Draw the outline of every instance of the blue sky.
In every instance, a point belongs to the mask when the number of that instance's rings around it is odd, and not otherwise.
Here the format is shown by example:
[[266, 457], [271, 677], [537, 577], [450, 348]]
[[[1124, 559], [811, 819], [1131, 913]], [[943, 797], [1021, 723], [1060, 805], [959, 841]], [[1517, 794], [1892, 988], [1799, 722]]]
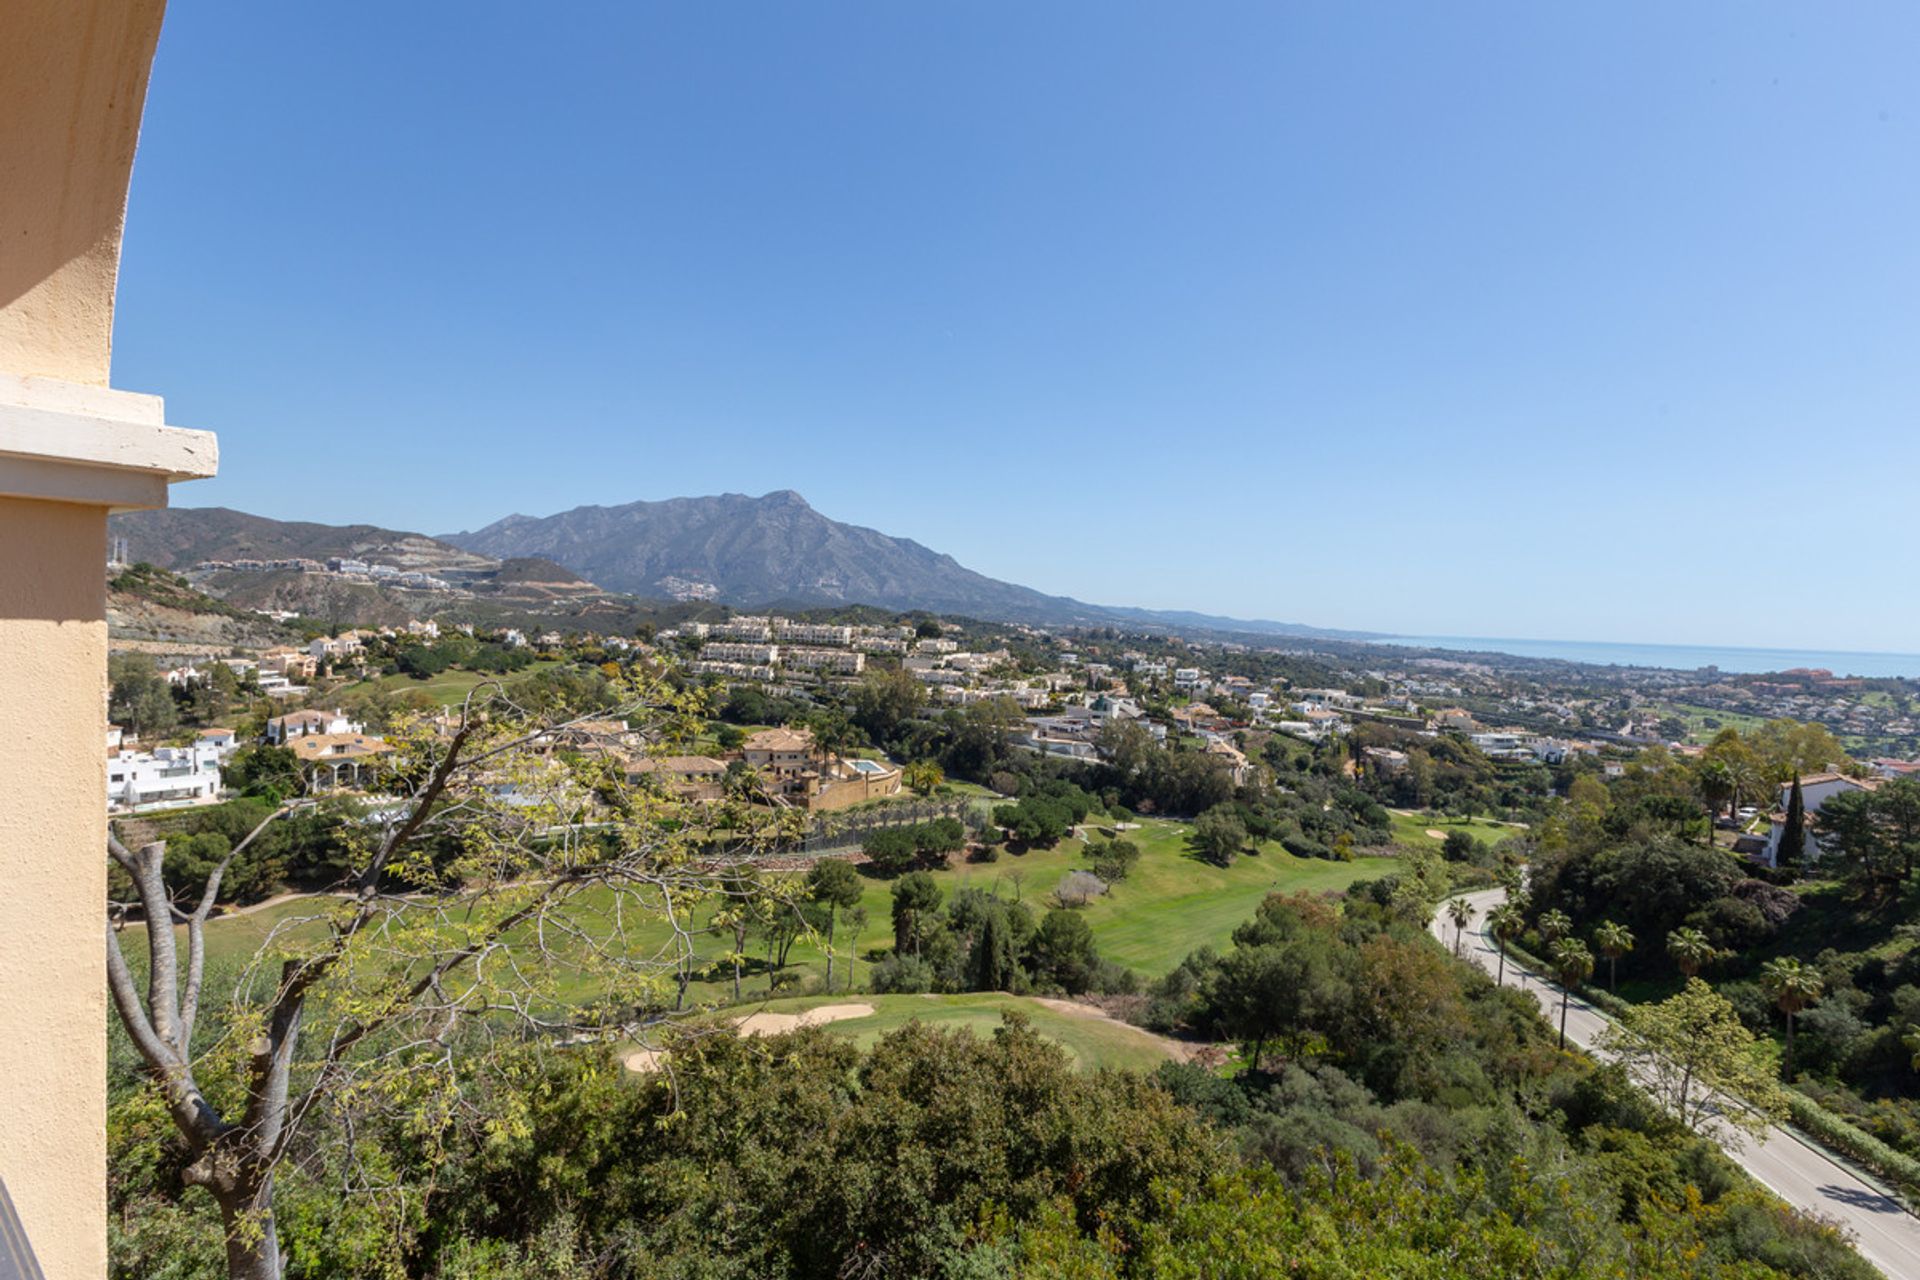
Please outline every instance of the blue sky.
[[919, 540], [989, 574], [1085, 599], [1402, 632], [1920, 650], [1920, 602], [1911, 575], [1920, 441], [1920, 9], [1898, 4], [917, 4], [363, 3], [292, 6], [205, 1], [171, 6], [153, 78], [123, 257], [115, 383], [168, 396], [171, 421], [221, 432], [222, 476], [175, 492], [178, 503], [441, 532], [588, 503], [795, 488], [827, 515]]

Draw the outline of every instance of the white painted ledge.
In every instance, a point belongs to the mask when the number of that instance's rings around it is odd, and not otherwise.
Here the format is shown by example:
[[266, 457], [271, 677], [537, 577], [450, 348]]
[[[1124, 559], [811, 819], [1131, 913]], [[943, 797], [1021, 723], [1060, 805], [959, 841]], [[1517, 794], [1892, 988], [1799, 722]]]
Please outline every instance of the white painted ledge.
[[117, 510], [165, 507], [170, 483], [215, 475], [219, 459], [215, 434], [167, 426], [160, 397], [52, 380], [0, 374], [0, 496], [104, 506]]

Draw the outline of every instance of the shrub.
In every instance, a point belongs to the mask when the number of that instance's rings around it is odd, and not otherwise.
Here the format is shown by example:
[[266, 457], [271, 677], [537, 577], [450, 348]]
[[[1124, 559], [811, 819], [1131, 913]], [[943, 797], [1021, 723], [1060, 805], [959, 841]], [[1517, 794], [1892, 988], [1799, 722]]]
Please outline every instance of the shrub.
[[1097, 876], [1089, 872], [1076, 870], [1068, 873], [1062, 880], [1056, 890], [1056, 895], [1064, 907], [1080, 908], [1108, 891], [1108, 885]]
[[1304, 835], [1286, 837], [1282, 842], [1286, 851], [1298, 857], [1331, 860], [1334, 856], [1332, 849], [1320, 841]]

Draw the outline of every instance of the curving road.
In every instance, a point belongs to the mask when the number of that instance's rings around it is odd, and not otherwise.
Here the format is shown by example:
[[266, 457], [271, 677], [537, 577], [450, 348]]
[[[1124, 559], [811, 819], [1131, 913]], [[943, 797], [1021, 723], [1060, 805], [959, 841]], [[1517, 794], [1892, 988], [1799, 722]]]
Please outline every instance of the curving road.
[[[1835, 1221], [1852, 1234], [1857, 1251], [1894, 1280], [1920, 1280], [1920, 1219], [1905, 1211], [1900, 1204], [1821, 1151], [1786, 1130], [1770, 1127], [1759, 1140], [1741, 1137], [1722, 1143], [1730, 1156], [1770, 1190], [1798, 1209]], [[1498, 954], [1485, 933], [1485, 915], [1505, 898], [1504, 890], [1494, 889], [1463, 895], [1475, 912], [1462, 941], [1461, 953], [1492, 975], [1498, 972]], [[1576, 997], [1569, 1006], [1566, 1028], [1568, 1041], [1588, 1051], [1609, 1022], [1597, 1009]], [[1505, 985], [1522, 987], [1537, 997], [1551, 1023], [1558, 1025], [1560, 989], [1507, 960]], [[1443, 909], [1430, 926], [1434, 935], [1451, 950], [1456, 934]]]

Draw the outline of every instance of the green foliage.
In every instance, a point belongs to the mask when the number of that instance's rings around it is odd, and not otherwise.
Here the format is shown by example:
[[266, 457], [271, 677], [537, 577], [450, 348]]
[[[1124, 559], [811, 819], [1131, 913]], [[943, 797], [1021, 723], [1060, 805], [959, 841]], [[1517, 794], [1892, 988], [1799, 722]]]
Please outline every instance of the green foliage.
[[1086, 855], [1090, 862], [1095, 875], [1110, 885], [1124, 881], [1141, 857], [1141, 851], [1135, 842], [1122, 838], [1104, 842], [1090, 843]]
[[1196, 852], [1207, 860], [1221, 866], [1229, 865], [1247, 845], [1249, 837], [1247, 829], [1230, 805], [1221, 805], [1208, 810], [1196, 819], [1190, 839]]

